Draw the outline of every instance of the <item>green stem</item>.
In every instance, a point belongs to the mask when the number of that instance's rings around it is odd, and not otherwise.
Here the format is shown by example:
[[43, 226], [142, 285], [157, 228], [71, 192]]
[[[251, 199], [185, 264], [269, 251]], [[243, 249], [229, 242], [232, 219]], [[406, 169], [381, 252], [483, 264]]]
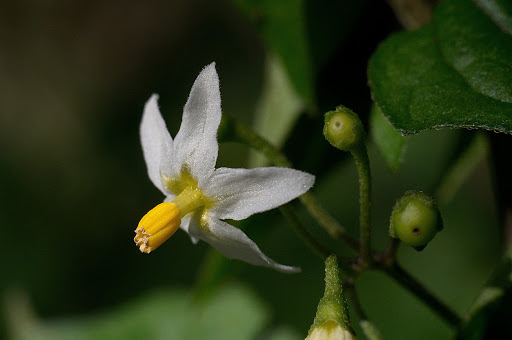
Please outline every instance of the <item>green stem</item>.
[[359, 242], [348, 234], [340, 224], [329, 214], [324, 210], [320, 204], [310, 192], [306, 192], [306, 193], [299, 197], [300, 202], [305, 206], [308, 211], [327, 232], [335, 239], [343, 242], [353, 250], [356, 252], [359, 252]]
[[400, 284], [426, 303], [430, 308], [452, 326], [457, 327], [462, 321], [460, 317], [446, 305], [437, 298], [430, 292], [418, 281], [407, 272], [403, 268], [397, 264], [392, 265], [392, 266], [379, 268], [388, 274]]
[[245, 144], [262, 153], [274, 164], [281, 167], [291, 168], [292, 164], [288, 159], [271, 144], [248, 127], [237, 121], [233, 118], [223, 113], [221, 123], [218, 134], [219, 139], [236, 141]]
[[355, 160], [359, 175], [360, 193], [360, 258], [362, 266], [366, 266], [370, 264], [372, 258], [371, 253], [371, 179], [369, 161], [366, 147], [363, 142], [359, 148], [357, 148], [351, 152]]
[[[236, 141], [247, 145], [263, 153], [274, 165], [291, 168], [293, 167], [292, 163], [278, 150], [274, 146], [250, 129], [224, 113], [218, 135], [220, 139]], [[348, 246], [355, 251], [359, 251], [359, 242], [350, 236], [338, 222], [324, 210], [318, 202], [310, 192], [307, 192], [299, 197], [300, 202], [317, 221], [332, 237], [343, 242]]]
[[279, 208], [283, 215], [288, 221], [297, 235], [311, 248], [314, 253], [324, 260], [332, 253], [320, 244], [303, 225], [300, 221], [290, 204], [287, 204], [280, 207]]
[[390, 237], [386, 246], [382, 253], [381, 252], [379, 261], [383, 263], [384, 265], [389, 266], [393, 265], [395, 263], [396, 259], [396, 255], [400, 244], [400, 240], [397, 238]]
[[[460, 324], [461, 320], [459, 316], [433, 295], [420, 283], [395, 262], [397, 245], [396, 241], [391, 240], [381, 258], [377, 259], [378, 263], [372, 265], [370, 232], [371, 224], [371, 182], [369, 162], [365, 144], [352, 152], [359, 173], [360, 187], [360, 243], [347, 234], [343, 227], [338, 224], [336, 220], [324, 210], [311, 193], [306, 193], [300, 197], [301, 203], [325, 230], [333, 237], [344, 242], [356, 252], [360, 251], [360, 261], [358, 273], [373, 267], [382, 270], [423, 301], [435, 312], [451, 325], [456, 326]], [[238, 141], [251, 147], [263, 153], [274, 165], [292, 168], [291, 162], [273, 146], [257, 134], [227, 115], [223, 115], [222, 122], [219, 132], [219, 139]], [[284, 216], [293, 221], [292, 225], [297, 233], [316, 252], [324, 259], [329, 251], [322, 247], [302, 225], [293, 211], [284, 206], [282, 209]]]

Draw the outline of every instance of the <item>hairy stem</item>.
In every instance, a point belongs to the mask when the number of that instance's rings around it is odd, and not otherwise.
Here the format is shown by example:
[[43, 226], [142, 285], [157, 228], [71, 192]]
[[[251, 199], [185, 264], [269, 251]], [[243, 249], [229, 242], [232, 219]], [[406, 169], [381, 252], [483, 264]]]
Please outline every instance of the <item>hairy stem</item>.
[[[261, 152], [274, 164], [278, 166], [292, 168], [292, 163], [278, 150], [271, 144], [249, 128], [240, 123], [227, 115], [223, 115], [221, 125], [219, 129], [219, 139], [230, 140], [236, 141], [247, 145]], [[325, 230], [334, 238], [343, 242], [352, 249], [357, 252], [359, 249], [359, 242], [350, 236], [338, 222], [324, 210], [318, 202], [310, 192], [307, 192], [299, 197], [300, 202]]]
[[332, 253], [320, 244], [303, 225], [300, 221], [293, 209], [289, 204], [279, 207], [279, 209], [283, 215], [288, 221], [297, 235], [304, 241], [309, 248], [311, 248], [314, 253], [324, 260]]
[[299, 199], [309, 212], [317, 221], [333, 238], [343, 242], [353, 250], [358, 253], [360, 248], [358, 241], [345, 232], [344, 228], [329, 214], [326, 212], [320, 204], [311, 193], [308, 192], [299, 197]]
[[385, 248], [381, 254], [379, 259], [384, 265], [389, 266], [390, 266], [394, 264], [396, 260], [396, 255], [400, 244], [400, 240], [396, 238], [390, 237], [387, 244]]
[[360, 193], [360, 258], [363, 266], [368, 265], [371, 261], [371, 192], [371, 179], [369, 161], [367, 153], [366, 146], [363, 144], [358, 148], [351, 152], [355, 160], [359, 175]]

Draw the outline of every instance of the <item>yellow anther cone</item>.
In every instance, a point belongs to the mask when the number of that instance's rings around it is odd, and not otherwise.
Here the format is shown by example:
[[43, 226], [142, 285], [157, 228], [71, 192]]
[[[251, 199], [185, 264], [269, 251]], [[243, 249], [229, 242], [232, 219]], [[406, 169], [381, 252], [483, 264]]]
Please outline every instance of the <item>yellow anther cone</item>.
[[142, 217], [135, 231], [137, 235], [133, 238], [136, 244], [142, 252], [149, 253], [157, 248], [168, 239], [179, 229], [181, 222], [180, 211], [174, 203], [164, 202], [155, 207]]

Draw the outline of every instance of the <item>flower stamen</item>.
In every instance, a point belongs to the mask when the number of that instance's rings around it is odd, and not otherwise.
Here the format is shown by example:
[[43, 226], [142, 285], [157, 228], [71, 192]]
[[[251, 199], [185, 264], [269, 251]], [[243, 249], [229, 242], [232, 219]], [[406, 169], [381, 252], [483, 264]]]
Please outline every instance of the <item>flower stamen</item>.
[[142, 217], [135, 232], [136, 234], [134, 240], [140, 251], [148, 254], [159, 246], [173, 235], [179, 228], [181, 221], [179, 210], [174, 203], [167, 202], [163, 202], [152, 209]]
[[134, 241], [139, 248], [141, 252], [149, 253], [157, 248], [174, 234], [180, 227], [182, 217], [204, 205], [203, 196], [201, 190], [196, 187], [188, 186], [171, 202], [163, 202], [152, 209], [142, 217], [135, 231]]

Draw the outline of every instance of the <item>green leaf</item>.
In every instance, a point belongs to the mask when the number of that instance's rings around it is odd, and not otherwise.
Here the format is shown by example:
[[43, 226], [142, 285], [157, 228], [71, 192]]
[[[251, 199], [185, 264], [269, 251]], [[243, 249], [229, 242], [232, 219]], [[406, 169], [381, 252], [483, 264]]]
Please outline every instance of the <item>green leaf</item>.
[[310, 108], [314, 106], [313, 72], [310, 53], [306, 36], [304, 0], [284, 0], [280, 1], [270, 0], [234, 0], [235, 4], [239, 7], [254, 24], [262, 37], [267, 47], [277, 56], [281, 59], [295, 89], [303, 100], [306, 107]]
[[488, 2], [484, 10], [468, 0], [448, 0], [439, 4], [434, 14], [434, 22], [416, 31], [395, 34], [381, 44], [370, 60], [368, 75], [374, 99], [384, 114], [397, 129], [406, 134], [410, 134], [430, 129], [444, 127], [480, 128], [502, 132], [512, 133], [512, 52], [511, 20], [512, 3], [503, 1]]
[[445, 61], [459, 73], [473, 90], [496, 100], [512, 104], [512, 36], [501, 30], [494, 21], [476, 6], [467, 0], [453, 0], [444, 2], [438, 6], [434, 22], [436, 31], [439, 38], [439, 46]]
[[406, 146], [407, 139], [401, 133], [395, 129], [382, 113], [382, 111], [375, 105], [373, 105], [370, 114], [370, 132], [381, 154], [384, 158], [388, 167], [395, 172], [403, 162], [403, 156]]
[[43, 322], [34, 320], [21, 327], [16, 327], [19, 331], [13, 339], [51, 340], [68, 339], [80, 340], [93, 339], [253, 339], [260, 333], [268, 320], [268, 315], [266, 310], [250, 290], [240, 286], [227, 286], [202, 303], [198, 303], [191, 299], [189, 292], [182, 290], [164, 291], [148, 294], [129, 304], [101, 314], [77, 318], [66, 318]]

